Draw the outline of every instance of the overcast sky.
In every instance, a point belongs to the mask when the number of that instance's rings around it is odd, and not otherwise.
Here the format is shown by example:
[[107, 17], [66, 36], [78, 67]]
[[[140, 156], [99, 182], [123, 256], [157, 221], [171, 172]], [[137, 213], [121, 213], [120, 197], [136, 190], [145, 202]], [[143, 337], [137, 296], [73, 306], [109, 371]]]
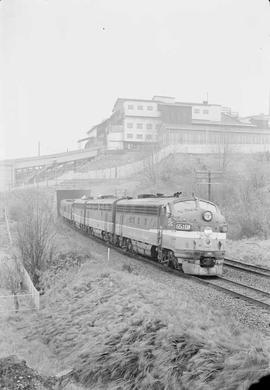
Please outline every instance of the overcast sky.
[[268, 112], [270, 83], [270, 8], [268, 0], [1, 0], [0, 5], [0, 29], [1, 33], [0, 62], [0, 129], [1, 133], [0, 158], [9, 158], [36, 155], [39, 140], [42, 154], [65, 151], [77, 148], [77, 140], [85, 136], [88, 129], [110, 114], [115, 100], [119, 97], [150, 98], [154, 95], [174, 96], [179, 101], [189, 101], [202, 102], [208, 92], [209, 102], [229, 106], [242, 115]]

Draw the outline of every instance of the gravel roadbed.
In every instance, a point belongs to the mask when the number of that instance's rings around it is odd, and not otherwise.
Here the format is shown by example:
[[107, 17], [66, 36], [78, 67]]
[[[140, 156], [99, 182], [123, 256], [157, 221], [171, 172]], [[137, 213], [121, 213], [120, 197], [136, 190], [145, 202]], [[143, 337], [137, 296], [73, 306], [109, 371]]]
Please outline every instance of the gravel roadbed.
[[[235, 320], [236, 320], [244, 327], [248, 327], [261, 332], [270, 337], [270, 312], [260, 307], [257, 307], [243, 300], [232, 297], [224, 293], [203, 285], [192, 280], [170, 273], [157, 269], [154, 264], [149, 263], [139, 260], [130, 258], [122, 254], [111, 248], [109, 262], [107, 259], [107, 249], [104, 245], [73, 230], [68, 226], [63, 226], [63, 234], [69, 236], [69, 241], [72, 233], [72, 240], [78, 243], [80, 248], [88, 252], [98, 260], [102, 262], [107, 262], [109, 268], [121, 270], [124, 264], [132, 266], [133, 272], [143, 278], [150, 279], [160, 285], [160, 289], [163, 286], [171, 291], [174, 295], [179, 295], [179, 299], [187, 299], [190, 297], [200, 303], [204, 304], [209, 303], [209, 309], [220, 309]], [[261, 278], [259, 277], [260, 282], [255, 283], [253, 287], [261, 288]], [[241, 279], [242, 283], [246, 283], [245, 279]], [[229, 277], [229, 274], [225, 275]]]
[[224, 276], [233, 280], [238, 281], [244, 284], [246, 284], [252, 287], [257, 288], [270, 293], [270, 278], [265, 277], [239, 270], [233, 269], [227, 266], [224, 266], [223, 270], [224, 274]]

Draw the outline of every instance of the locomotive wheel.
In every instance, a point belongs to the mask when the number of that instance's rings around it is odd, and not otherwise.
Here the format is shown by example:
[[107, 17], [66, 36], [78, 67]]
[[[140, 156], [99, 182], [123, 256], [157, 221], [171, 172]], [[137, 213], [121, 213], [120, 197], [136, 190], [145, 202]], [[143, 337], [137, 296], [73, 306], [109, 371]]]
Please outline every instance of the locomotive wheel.
[[169, 264], [169, 260], [170, 260], [168, 255], [169, 253], [169, 251], [163, 249], [161, 253], [158, 254], [158, 262], [162, 264], [163, 265], [168, 266]]
[[118, 247], [120, 247], [120, 240], [119, 236], [115, 236], [113, 239], [113, 244]]
[[125, 249], [125, 239], [123, 237], [119, 237], [119, 247], [123, 249]]
[[177, 259], [172, 251], [169, 251], [168, 254], [169, 262], [169, 266], [174, 269], [179, 269], [179, 265]]
[[127, 241], [127, 251], [131, 253], [133, 253], [133, 245], [131, 240], [129, 238]]

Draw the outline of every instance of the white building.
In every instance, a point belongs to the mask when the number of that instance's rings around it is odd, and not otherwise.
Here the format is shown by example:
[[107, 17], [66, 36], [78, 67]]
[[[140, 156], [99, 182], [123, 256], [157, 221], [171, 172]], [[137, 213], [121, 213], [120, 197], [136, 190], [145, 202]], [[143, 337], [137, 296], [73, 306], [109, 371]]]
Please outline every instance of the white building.
[[205, 101], [201, 103], [177, 102], [174, 97], [162, 96], [154, 96], [151, 100], [145, 99], [138, 99], [118, 98], [114, 104], [111, 116], [89, 130], [86, 137], [78, 142], [86, 142], [84, 148], [94, 147], [101, 145], [107, 150], [116, 150], [137, 148], [147, 144], [156, 143], [162, 139], [162, 135], [159, 130], [168, 124], [173, 125], [177, 125], [181, 124], [189, 126], [189, 131], [192, 131], [192, 126], [207, 124], [217, 125], [222, 125], [224, 121], [224, 116], [237, 118], [237, 114], [233, 114], [229, 108], [216, 104], [210, 104]]

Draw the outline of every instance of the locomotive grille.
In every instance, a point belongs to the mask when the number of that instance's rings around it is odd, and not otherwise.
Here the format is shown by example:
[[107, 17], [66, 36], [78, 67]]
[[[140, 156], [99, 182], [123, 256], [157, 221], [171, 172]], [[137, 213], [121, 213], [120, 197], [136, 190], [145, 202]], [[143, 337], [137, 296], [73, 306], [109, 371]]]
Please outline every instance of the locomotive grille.
[[213, 257], [207, 257], [201, 256], [200, 261], [200, 266], [203, 267], [213, 267], [215, 265], [216, 261], [217, 260]]

